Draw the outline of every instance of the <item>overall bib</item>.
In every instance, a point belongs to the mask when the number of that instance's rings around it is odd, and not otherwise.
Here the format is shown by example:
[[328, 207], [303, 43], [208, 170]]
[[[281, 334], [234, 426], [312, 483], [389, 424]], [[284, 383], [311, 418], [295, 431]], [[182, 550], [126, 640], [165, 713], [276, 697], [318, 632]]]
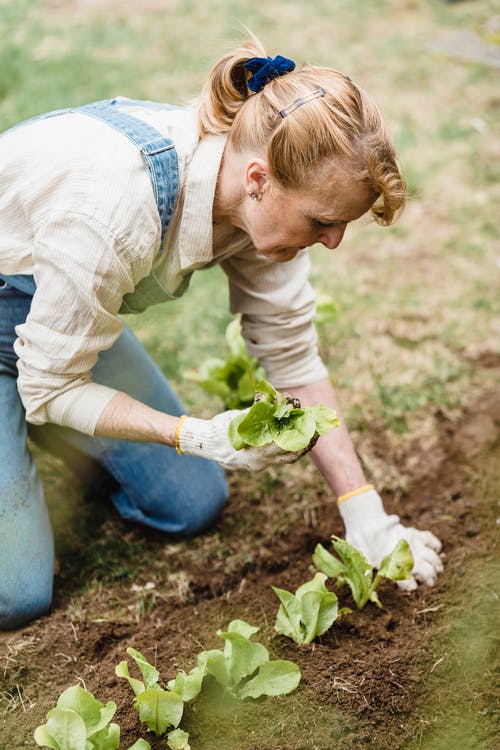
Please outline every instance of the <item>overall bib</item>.
[[[179, 456], [173, 448], [158, 444], [92, 437], [68, 428], [50, 424], [39, 426], [27, 425], [24, 410], [17, 389], [16, 355], [12, 347], [16, 337], [15, 326], [25, 321], [37, 286], [31, 275], [0, 275], [0, 465], [2, 475], [0, 489], [0, 630], [16, 627], [48, 610], [51, 601], [54, 560], [53, 537], [40, 479], [27, 444], [27, 436], [63, 459], [77, 473], [87, 478], [89, 468], [111, 477], [113, 503], [122, 517], [172, 534], [193, 535], [210, 525], [219, 514], [227, 498], [227, 487], [223, 471], [214, 463], [197, 457]], [[124, 99], [99, 102], [72, 110], [60, 110], [41, 117], [52, 117], [71, 111], [81, 112], [105, 121], [132, 141], [140, 151], [149, 169], [164, 236], [174, 210], [178, 189], [177, 157], [173, 143], [150, 125], [122, 111], [129, 106], [160, 108], [168, 105]], [[185, 411], [162, 373], [127, 326], [111, 349], [101, 352], [92, 373], [93, 381], [122, 391], [159, 411], [179, 416]], [[149, 305], [172, 298], [161, 287], [154, 277], [142, 279], [134, 291], [124, 297], [122, 312], [140, 311]]]

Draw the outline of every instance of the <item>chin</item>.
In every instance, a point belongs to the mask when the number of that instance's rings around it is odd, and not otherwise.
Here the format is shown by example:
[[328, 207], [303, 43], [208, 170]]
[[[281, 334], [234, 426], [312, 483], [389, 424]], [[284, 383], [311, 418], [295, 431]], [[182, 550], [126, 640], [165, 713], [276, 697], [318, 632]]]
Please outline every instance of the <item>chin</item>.
[[296, 256], [303, 248], [299, 248], [295, 249], [289, 249], [263, 250], [257, 252], [257, 256], [273, 262], [284, 263], [293, 260]]

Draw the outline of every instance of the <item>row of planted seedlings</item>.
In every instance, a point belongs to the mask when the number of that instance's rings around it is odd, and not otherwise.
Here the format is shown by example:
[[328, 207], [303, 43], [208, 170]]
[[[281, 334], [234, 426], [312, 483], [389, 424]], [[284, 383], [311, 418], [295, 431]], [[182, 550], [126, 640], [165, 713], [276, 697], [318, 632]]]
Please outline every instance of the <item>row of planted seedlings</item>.
[[[196, 656], [196, 665], [188, 672], [182, 670], [165, 684], [160, 682], [159, 672], [139, 651], [127, 647], [127, 652], [137, 667], [142, 679], [130, 675], [128, 661], [121, 661], [116, 668], [116, 675], [128, 681], [134, 695], [134, 706], [148, 731], [165, 738], [167, 747], [173, 750], [190, 750], [189, 735], [181, 726], [185, 705], [194, 700], [215, 681], [225, 694], [242, 701], [288, 694], [298, 687], [301, 677], [299, 667], [292, 661], [271, 659], [268, 649], [254, 638], [260, 629], [240, 619], [235, 619], [224, 629], [216, 632], [224, 641], [223, 649], [203, 650]], [[352, 610], [346, 607], [339, 609], [337, 595], [325, 587], [328, 578], [339, 587], [348, 584], [357, 607], [362, 608], [369, 602], [382, 606], [376, 591], [381, 579], [402, 580], [410, 577], [413, 561], [407, 542], [401, 539], [376, 571], [358, 550], [344, 540], [332, 535], [332, 543], [336, 556], [320, 544], [316, 546], [312, 559], [315, 570], [313, 578], [300, 586], [294, 593], [273, 586], [280, 602], [274, 627], [276, 632], [290, 638], [298, 645], [309, 644], [327, 632], [339, 618], [347, 616]], [[35, 729], [34, 738], [38, 745], [56, 750], [117, 750], [120, 742], [120, 727], [112, 721], [116, 708], [115, 702], [102, 703], [79, 685], [73, 685], [60, 695], [56, 706], [47, 713], [47, 722]], [[151, 750], [150, 744], [141, 737], [127, 750]]]

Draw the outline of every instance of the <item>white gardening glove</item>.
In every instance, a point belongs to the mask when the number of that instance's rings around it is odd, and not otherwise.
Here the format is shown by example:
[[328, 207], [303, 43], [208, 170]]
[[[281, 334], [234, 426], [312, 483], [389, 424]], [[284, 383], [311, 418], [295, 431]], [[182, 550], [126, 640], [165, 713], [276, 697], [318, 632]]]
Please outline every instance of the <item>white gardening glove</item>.
[[294, 462], [308, 451], [310, 446], [298, 452], [284, 451], [274, 443], [260, 447], [249, 447], [236, 451], [231, 445], [228, 435], [229, 424], [231, 420], [243, 412], [239, 410], [230, 410], [217, 415], [210, 420], [188, 417], [181, 417], [176, 433], [176, 447], [179, 453], [199, 456], [216, 462], [225, 469], [245, 469], [253, 471], [259, 471], [273, 464]]
[[385, 556], [390, 552], [401, 538], [405, 539], [409, 544], [414, 560], [411, 578], [397, 582], [400, 588], [409, 591], [417, 588], [417, 581], [431, 586], [435, 584], [438, 575], [443, 569], [442, 561], [438, 555], [442, 543], [431, 532], [403, 526], [398, 516], [386, 514], [379, 494], [369, 484], [366, 489], [361, 488], [361, 492], [344, 496], [338, 499], [338, 508], [346, 529], [346, 540], [361, 551], [373, 566], [378, 567]]

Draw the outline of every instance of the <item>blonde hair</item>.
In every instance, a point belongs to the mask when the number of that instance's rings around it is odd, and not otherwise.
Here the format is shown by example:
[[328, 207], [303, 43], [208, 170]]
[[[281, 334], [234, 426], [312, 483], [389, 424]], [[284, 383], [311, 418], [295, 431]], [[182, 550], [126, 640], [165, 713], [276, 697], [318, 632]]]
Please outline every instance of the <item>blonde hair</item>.
[[[198, 102], [198, 116], [201, 136], [228, 133], [228, 139], [237, 151], [249, 148], [265, 151], [272, 177], [283, 187], [293, 190], [314, 188], [314, 174], [330, 159], [335, 159], [348, 168], [354, 179], [364, 182], [378, 197], [371, 209], [376, 222], [385, 225], [391, 224], [397, 212], [404, 206], [406, 185], [397, 165], [397, 156], [379, 110], [370, 97], [344, 74], [333, 69], [308, 65], [273, 79], [258, 93], [250, 92], [247, 85], [251, 75], [243, 65], [252, 57], [265, 57], [266, 53], [259, 41], [254, 38], [223, 56], [213, 67]], [[296, 108], [283, 118], [279, 113], [299, 99], [321, 87], [325, 94]]]

